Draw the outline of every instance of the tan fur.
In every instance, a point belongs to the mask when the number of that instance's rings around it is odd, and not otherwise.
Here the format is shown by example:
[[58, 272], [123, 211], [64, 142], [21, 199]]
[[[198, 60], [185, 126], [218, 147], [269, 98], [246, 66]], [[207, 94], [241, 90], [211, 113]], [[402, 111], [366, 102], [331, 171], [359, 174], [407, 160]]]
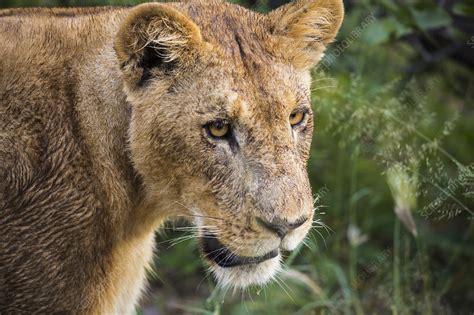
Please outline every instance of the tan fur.
[[[311, 226], [312, 206], [311, 191], [305, 168], [312, 134], [312, 118], [309, 95], [310, 78], [308, 69], [320, 59], [326, 45], [333, 40], [342, 20], [342, 0], [298, 0], [265, 16], [231, 4], [211, 0], [203, 2], [146, 4], [131, 8], [59, 9], [16, 9], [0, 11], [0, 182], [0, 313], [45, 313], [124, 314], [132, 312], [145, 286], [145, 272], [153, 253], [153, 232], [167, 219], [186, 218], [197, 226], [198, 236], [210, 233], [237, 256], [258, 257], [278, 248], [291, 250], [302, 240]], [[224, 268], [205, 258], [221, 285], [243, 287], [268, 281], [279, 268], [279, 256], [258, 264]], [[205, 126], [216, 119], [225, 119], [231, 123], [232, 137], [224, 140], [210, 137]], [[309, 219], [281, 239], [258, 221], [294, 223], [302, 218]], [[306, 120], [293, 129], [287, 119], [294, 109], [306, 110]]]

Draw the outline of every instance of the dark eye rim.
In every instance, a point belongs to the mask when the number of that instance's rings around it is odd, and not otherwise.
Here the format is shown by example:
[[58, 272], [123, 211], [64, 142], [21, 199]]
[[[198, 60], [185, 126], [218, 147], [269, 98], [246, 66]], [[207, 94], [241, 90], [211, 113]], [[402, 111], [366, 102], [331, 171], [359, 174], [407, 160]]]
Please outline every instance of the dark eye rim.
[[[232, 126], [228, 119], [222, 118], [224, 119], [222, 119], [218, 118], [220, 119], [215, 119], [204, 124], [203, 127], [206, 131], [206, 133], [210, 138], [218, 140], [223, 140], [229, 138], [232, 132]], [[213, 124], [218, 123], [216, 122], [220, 122], [224, 125], [228, 125], [229, 130], [228, 131], [225, 135], [218, 137], [220, 136], [216, 136], [211, 133], [210, 128]]]
[[296, 108], [298, 109], [294, 109], [290, 114], [290, 116], [294, 113], [295, 113], [299, 112], [303, 114], [302, 120], [298, 122], [299, 123], [292, 125], [290, 122], [290, 126], [294, 129], [299, 127], [304, 124], [307, 120], [310, 112], [309, 109], [305, 108]]

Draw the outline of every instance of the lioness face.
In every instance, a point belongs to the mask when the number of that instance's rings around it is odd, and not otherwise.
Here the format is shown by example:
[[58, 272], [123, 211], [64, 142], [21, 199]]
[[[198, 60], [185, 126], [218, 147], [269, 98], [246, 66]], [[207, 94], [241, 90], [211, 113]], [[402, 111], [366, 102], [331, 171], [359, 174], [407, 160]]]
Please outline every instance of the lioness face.
[[[168, 160], [175, 169], [180, 170], [181, 195], [180, 202], [188, 208], [195, 223], [200, 228], [201, 246], [204, 256], [219, 279], [232, 285], [246, 286], [252, 283], [262, 283], [269, 279], [279, 266], [280, 250], [292, 250], [303, 240], [312, 223], [312, 196], [305, 168], [313, 129], [313, 120], [309, 97], [309, 80], [306, 76], [285, 65], [278, 64], [268, 65], [260, 70], [255, 68], [249, 76], [234, 71], [222, 61], [218, 63], [214, 62], [188, 84], [166, 96], [167, 102], [178, 105], [182, 101], [190, 104], [188, 108], [176, 107], [175, 117], [180, 117], [181, 133], [167, 132], [178, 143], [183, 145], [182, 150], [170, 150]], [[189, 98], [184, 99], [180, 94], [187, 94]], [[160, 135], [166, 130], [157, 130]]]
[[221, 285], [241, 288], [267, 282], [279, 269], [282, 250], [292, 250], [303, 241], [312, 224], [313, 202], [306, 167], [313, 129], [313, 115], [311, 110], [309, 69], [319, 60], [326, 44], [333, 39], [342, 20], [342, 1], [315, 1], [303, 0], [283, 7], [265, 16], [226, 3], [187, 4], [175, 9], [167, 5], [151, 4], [136, 7], [124, 23], [118, 35], [116, 49], [124, 74], [128, 98], [132, 106], [132, 124], [130, 140], [133, 161], [144, 182], [149, 200], [154, 200], [174, 216], [186, 216], [197, 226], [203, 256]]

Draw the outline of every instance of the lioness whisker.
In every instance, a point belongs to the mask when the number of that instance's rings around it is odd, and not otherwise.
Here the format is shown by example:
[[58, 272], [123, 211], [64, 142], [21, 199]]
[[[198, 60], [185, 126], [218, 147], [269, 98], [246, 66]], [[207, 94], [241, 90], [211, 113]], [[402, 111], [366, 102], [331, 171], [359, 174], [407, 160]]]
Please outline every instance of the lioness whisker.
[[208, 225], [204, 225], [202, 226], [187, 226], [169, 227], [162, 227], [161, 229], [167, 230], [182, 231], [190, 231], [188, 230], [198, 231], [202, 229], [214, 229], [218, 228], [216, 226]]
[[209, 278], [209, 277], [212, 272], [210, 267], [206, 267], [208, 268], [205, 268], [205, 273], [202, 279], [201, 279], [196, 287], [195, 291], [196, 293], [199, 289], [201, 285], [205, 280]]
[[327, 246], [324, 236], [316, 229], [311, 230], [314, 231], [321, 237], [326, 248], [327, 248]]
[[225, 298], [227, 295], [229, 291], [230, 287], [229, 286], [222, 288], [222, 287], [219, 289], [223, 290], [223, 300], [225, 300]]
[[[199, 236], [203, 236], [196, 233], [191, 233], [190, 235], [186, 235], [182, 236], [167, 240], [162, 241], [157, 244], [159, 245], [167, 243], [171, 243], [169, 244], [171, 245], [166, 248], [168, 249], [178, 244], [188, 240], [194, 239]], [[213, 238], [218, 239], [215, 237], [210, 236], [210, 238]]]
[[312, 224], [312, 227], [317, 228], [321, 227], [325, 229], [328, 235], [334, 232], [328, 225], [323, 222], [319, 220], [314, 220]]
[[337, 87], [333, 85], [329, 85], [327, 86], [322, 86], [314, 88], [311, 89], [311, 93], [312, 92], [323, 89], [332, 88], [333, 88], [333, 89]]
[[215, 220], [220, 221], [218, 220], [222, 221], [225, 219], [221, 218], [210, 216], [194, 214], [190, 215], [191, 216], [182, 215], [177, 215], [178, 217], [182, 217], [188, 219], [190, 218], [190, 216], [192, 217], [203, 218]]
[[222, 247], [217, 249], [216, 249], [207, 253], [206, 254], [206, 255], [210, 255], [216, 253], [220, 253], [226, 250], [227, 249]]
[[274, 277], [275, 281], [278, 285], [292, 301], [294, 301], [293, 297], [289, 293], [284, 286], [283, 287], [284, 282], [278, 274], [277, 273]]
[[[194, 217], [199, 217], [212, 219], [219, 220], [224, 220], [221, 218], [210, 216], [200, 214], [196, 214], [196, 211], [193, 211], [193, 208], [196, 209], [195, 207], [191, 208], [177, 201], [175, 201], [173, 202], [185, 208], [186, 209], [191, 212], [191, 216]], [[186, 217], [188, 216], [182, 215], [177, 215], [182, 217]]]
[[318, 242], [318, 241], [314, 234], [312, 230], [310, 230], [308, 234], [308, 237], [313, 240], [313, 242], [317, 244]]
[[188, 240], [194, 239], [194, 237], [190, 236], [192, 237], [183, 238], [175, 240], [173, 240], [167, 241], [171, 244], [166, 248], [168, 249], [178, 244]]
[[302, 244], [308, 248], [309, 249], [311, 249], [306, 239], [303, 239], [302, 242]]

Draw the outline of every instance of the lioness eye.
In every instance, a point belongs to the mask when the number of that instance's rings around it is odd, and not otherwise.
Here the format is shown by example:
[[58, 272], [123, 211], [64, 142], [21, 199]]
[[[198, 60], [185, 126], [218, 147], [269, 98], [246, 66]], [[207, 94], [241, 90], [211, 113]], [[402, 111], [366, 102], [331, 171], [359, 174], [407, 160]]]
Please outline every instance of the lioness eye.
[[292, 112], [289, 117], [289, 121], [291, 126], [294, 127], [301, 123], [304, 119], [305, 117], [305, 113], [301, 111], [297, 110], [296, 110]]
[[226, 120], [218, 119], [206, 125], [206, 129], [207, 128], [210, 135], [216, 138], [221, 138], [226, 137], [229, 133], [230, 129], [230, 125], [229, 124]]

